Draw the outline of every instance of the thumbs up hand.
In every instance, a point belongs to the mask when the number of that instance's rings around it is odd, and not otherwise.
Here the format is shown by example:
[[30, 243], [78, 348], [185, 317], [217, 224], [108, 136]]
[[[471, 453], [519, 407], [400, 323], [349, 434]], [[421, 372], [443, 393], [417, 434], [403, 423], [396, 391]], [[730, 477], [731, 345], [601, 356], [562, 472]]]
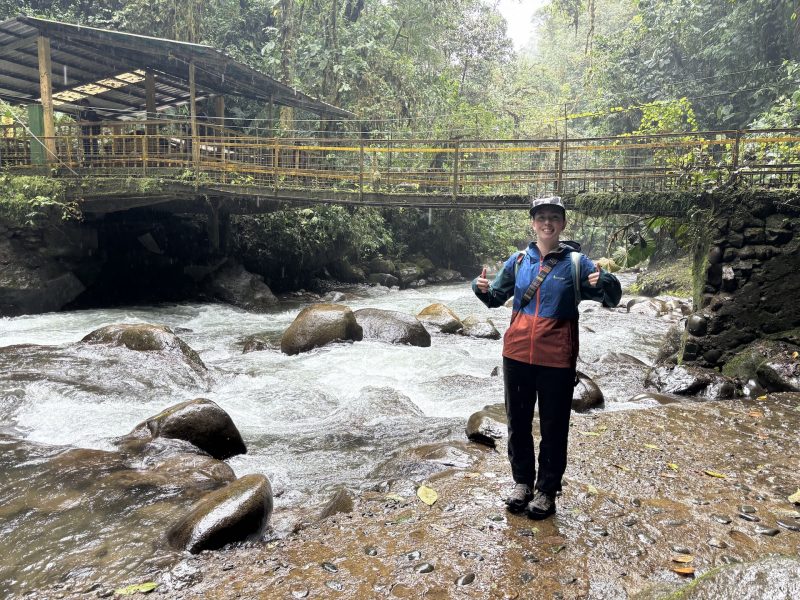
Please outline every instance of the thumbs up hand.
[[589, 285], [593, 287], [597, 285], [600, 276], [601, 270], [599, 266], [596, 266], [596, 270], [588, 276], [588, 281]]
[[486, 277], [487, 271], [486, 267], [484, 266], [480, 275], [476, 279], [476, 287], [483, 293], [487, 293], [489, 289], [489, 282]]

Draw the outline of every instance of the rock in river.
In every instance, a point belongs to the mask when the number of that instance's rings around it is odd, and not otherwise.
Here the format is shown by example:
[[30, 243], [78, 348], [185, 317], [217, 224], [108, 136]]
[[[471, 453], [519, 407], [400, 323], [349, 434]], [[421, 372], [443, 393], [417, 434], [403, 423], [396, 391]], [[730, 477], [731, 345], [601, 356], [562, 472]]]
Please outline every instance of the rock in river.
[[346, 340], [360, 341], [363, 336], [362, 328], [357, 323], [353, 312], [346, 306], [335, 304], [320, 303], [308, 307], [302, 310], [282, 336], [281, 343], [281, 351], [286, 354], [293, 355], [319, 347], [335, 341]]
[[507, 436], [507, 428], [506, 424], [496, 419], [486, 410], [482, 410], [472, 414], [468, 420], [465, 431], [469, 440], [478, 443], [494, 448], [497, 440]]
[[604, 401], [604, 397], [601, 390], [592, 379], [578, 370], [576, 374], [578, 382], [573, 391], [572, 404], [572, 410], [582, 412], [603, 405]]
[[500, 339], [500, 333], [494, 325], [491, 320], [479, 317], [471, 314], [462, 321], [463, 327], [462, 334], [472, 337], [495, 340]]
[[156, 438], [163, 437], [185, 440], [216, 458], [222, 460], [248, 451], [238, 430], [229, 415], [213, 401], [201, 398], [177, 404], [148, 419], [134, 428], [129, 437], [140, 439], [144, 437]]
[[273, 507], [273, 497], [270, 482], [263, 474], [246, 475], [223, 488], [211, 492], [199, 500], [190, 510], [188, 514], [170, 529], [167, 536], [170, 544], [175, 548], [193, 553], [220, 548], [228, 543], [257, 538], [261, 535], [269, 520]]
[[354, 315], [357, 323], [363, 330], [363, 339], [373, 339], [396, 344], [405, 344], [422, 347], [429, 347], [431, 343], [430, 335], [424, 327], [416, 317], [397, 311], [368, 308], [355, 311]]
[[440, 303], [436, 303], [428, 306], [418, 313], [417, 317], [424, 325], [432, 327], [444, 333], [457, 333], [463, 329], [463, 325], [461, 321], [453, 311], [445, 305]]

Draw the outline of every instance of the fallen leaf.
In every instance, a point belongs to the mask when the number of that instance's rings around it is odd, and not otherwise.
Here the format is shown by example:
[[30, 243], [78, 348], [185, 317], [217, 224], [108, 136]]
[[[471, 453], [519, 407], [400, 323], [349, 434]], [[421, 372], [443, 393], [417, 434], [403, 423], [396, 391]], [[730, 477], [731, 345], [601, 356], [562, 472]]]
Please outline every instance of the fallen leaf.
[[579, 431], [580, 434], [586, 436], [598, 436], [601, 434], [593, 431]]
[[588, 493], [592, 495], [597, 495], [599, 492], [597, 488], [591, 484], [588, 484], [587, 489]]
[[629, 472], [630, 470], [629, 468], [623, 465], [617, 464], [615, 464], [611, 465], [625, 472]]
[[761, 401], [766, 401], [767, 399], [767, 395], [761, 395], [756, 398], [756, 400]]
[[652, 444], [644, 444], [644, 447], [650, 449], [656, 450], [660, 450], [660, 447], [657, 446]]
[[727, 476], [725, 474], [711, 470], [704, 470], [704, 473], [712, 477], [719, 478], [726, 478]]
[[667, 466], [674, 471], [678, 471], [679, 470], [679, 466], [675, 463], [667, 463]]
[[146, 583], [135, 584], [113, 590], [115, 595], [131, 595], [139, 593], [147, 593], [151, 592], [157, 588], [159, 584], [151, 581]]
[[680, 563], [685, 564], [690, 563], [694, 560], [694, 556], [690, 554], [676, 554], [671, 557], [672, 562]]
[[429, 506], [432, 506], [438, 499], [438, 493], [433, 489], [423, 485], [421, 485], [417, 491], [417, 495], [423, 502]]
[[673, 566], [669, 569], [674, 572], [681, 575], [692, 575], [696, 572], [694, 568], [689, 566]]
[[798, 488], [796, 492], [788, 497], [789, 501], [796, 504], [800, 504], [800, 488]]
[[791, 355], [793, 359], [798, 359], [798, 358], [800, 355], [800, 353], [797, 351], [796, 351], [791, 354], [793, 355]]
[[755, 411], [750, 411], [748, 414], [749, 417], [757, 418], [761, 418], [764, 416], [762, 412], [753, 410]]

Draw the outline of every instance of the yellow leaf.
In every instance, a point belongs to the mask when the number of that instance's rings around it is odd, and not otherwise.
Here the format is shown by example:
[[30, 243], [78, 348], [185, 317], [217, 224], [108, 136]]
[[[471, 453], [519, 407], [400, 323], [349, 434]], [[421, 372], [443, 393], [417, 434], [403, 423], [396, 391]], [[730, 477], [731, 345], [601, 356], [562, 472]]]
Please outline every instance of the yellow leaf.
[[438, 499], [438, 493], [433, 489], [423, 485], [421, 485], [417, 491], [417, 495], [423, 502], [429, 506], [432, 506]]
[[704, 470], [704, 473], [712, 477], [719, 478], [726, 478], [727, 476], [725, 474], [711, 470]]
[[630, 470], [629, 468], [623, 465], [617, 464], [613, 464], [613, 466], [625, 472], [629, 472]]
[[760, 411], [754, 410], [748, 413], [748, 417], [758, 418], [756, 419], [761, 418], [765, 415]]
[[650, 449], [656, 450], [660, 450], [660, 447], [657, 446], [652, 444], [644, 444], [644, 447]]
[[679, 470], [679, 466], [675, 463], [667, 463], [667, 466], [674, 471], [678, 471]]
[[694, 560], [694, 556], [690, 554], [679, 554], [671, 556], [671, 559], [673, 562], [686, 564], [690, 563]]
[[601, 434], [593, 431], [579, 431], [580, 434], [586, 436], [598, 436]]
[[757, 396], [756, 400], [761, 401], [766, 401], [767, 399], [767, 395]]
[[792, 355], [791, 355], [793, 359], [798, 359], [798, 358], [800, 355], [800, 353], [796, 351], [794, 353], [793, 351]]
[[695, 572], [695, 568], [688, 566], [672, 566], [671, 569], [674, 572], [681, 575], [693, 575]]
[[796, 504], [800, 504], [800, 488], [798, 488], [796, 492], [788, 497], [789, 501]]
[[157, 588], [158, 584], [155, 582], [150, 581], [145, 583], [135, 584], [113, 590], [115, 595], [132, 595], [138, 593], [147, 593], [151, 592]]
[[587, 492], [592, 495], [597, 495], [599, 492], [597, 488], [591, 484], [588, 484]]

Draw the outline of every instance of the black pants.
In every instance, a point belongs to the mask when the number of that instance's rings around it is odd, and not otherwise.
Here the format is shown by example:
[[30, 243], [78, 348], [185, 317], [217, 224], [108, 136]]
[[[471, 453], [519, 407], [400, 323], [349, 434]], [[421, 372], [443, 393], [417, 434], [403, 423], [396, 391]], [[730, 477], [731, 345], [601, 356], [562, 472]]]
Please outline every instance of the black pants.
[[[508, 422], [508, 453], [514, 482], [529, 485], [549, 494], [554, 494], [561, 490], [562, 479], [567, 463], [567, 447], [575, 371], [571, 368], [559, 368], [530, 365], [504, 357], [503, 362], [505, 386], [505, 404]], [[537, 476], [532, 426], [535, 405], [538, 399], [541, 441], [539, 451]]]

